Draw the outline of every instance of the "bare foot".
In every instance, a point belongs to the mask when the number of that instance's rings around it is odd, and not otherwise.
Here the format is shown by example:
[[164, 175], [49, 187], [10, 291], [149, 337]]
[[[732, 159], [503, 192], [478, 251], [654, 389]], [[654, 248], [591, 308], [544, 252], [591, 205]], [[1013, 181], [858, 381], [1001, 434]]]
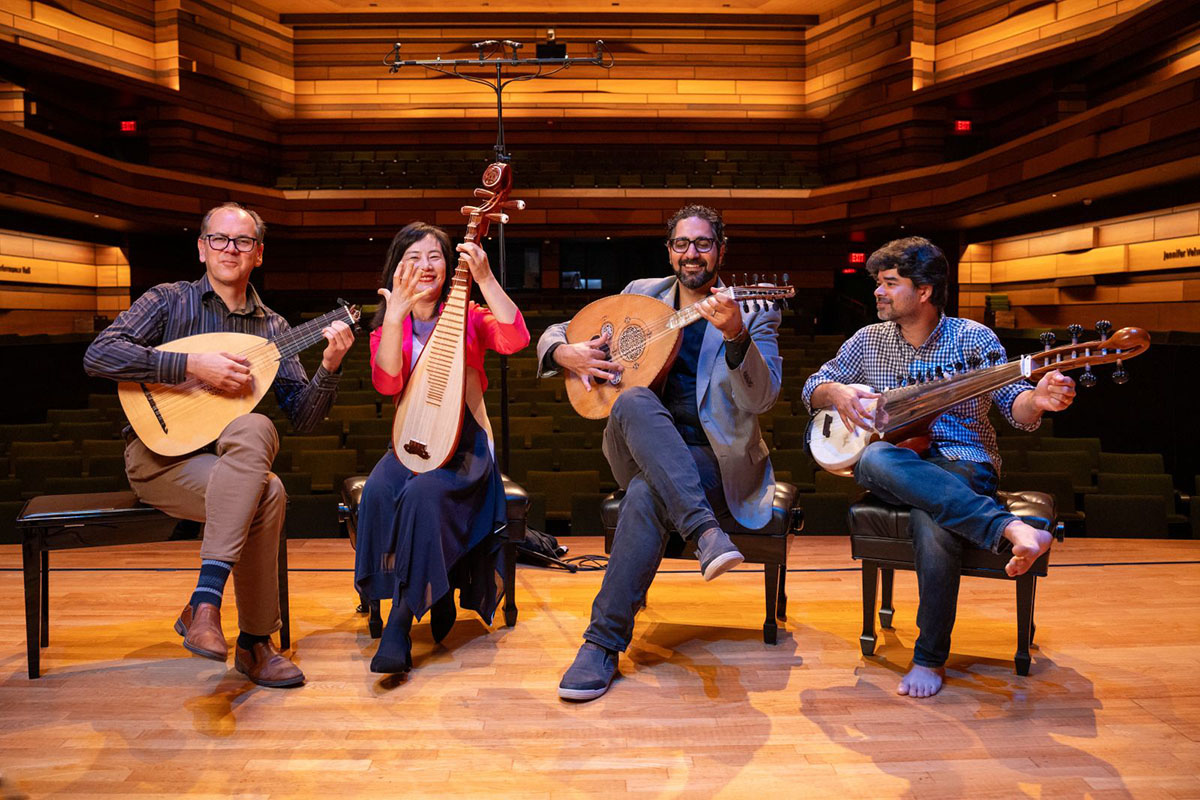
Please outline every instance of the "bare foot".
[[1049, 549], [1054, 538], [1051, 532], [1031, 526], [1016, 518], [1004, 530], [1002, 535], [1012, 543], [1012, 557], [1005, 567], [1006, 574], [1013, 578], [1026, 572], [1038, 558]]
[[913, 664], [909, 672], [904, 676], [897, 689], [897, 694], [918, 698], [923, 698], [932, 696], [939, 692], [943, 685], [945, 673], [944, 667], [932, 668]]

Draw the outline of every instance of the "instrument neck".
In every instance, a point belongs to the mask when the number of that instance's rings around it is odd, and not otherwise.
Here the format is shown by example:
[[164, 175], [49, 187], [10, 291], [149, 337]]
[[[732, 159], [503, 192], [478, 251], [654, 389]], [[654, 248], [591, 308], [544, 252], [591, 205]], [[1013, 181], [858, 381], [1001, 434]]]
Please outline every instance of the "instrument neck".
[[[708, 298], [705, 297], [677, 311], [669, 317], [666, 323], [666, 329], [681, 329], [703, 318], [698, 309], [699, 303]], [[719, 290], [723, 293], [730, 296], [734, 296], [733, 288], [726, 287]]]
[[345, 321], [349, 324], [354, 324], [345, 308], [338, 308], [299, 326], [291, 329], [277, 337], [273, 342], [277, 347], [281, 361], [296, 355], [323, 339], [323, 330], [333, 322], [339, 320]]
[[958, 404], [993, 391], [1021, 379], [1026, 374], [1023, 359], [957, 375], [930, 383], [898, 388], [884, 392], [884, 408], [888, 417], [885, 432], [898, 430], [919, 420], [936, 415]]

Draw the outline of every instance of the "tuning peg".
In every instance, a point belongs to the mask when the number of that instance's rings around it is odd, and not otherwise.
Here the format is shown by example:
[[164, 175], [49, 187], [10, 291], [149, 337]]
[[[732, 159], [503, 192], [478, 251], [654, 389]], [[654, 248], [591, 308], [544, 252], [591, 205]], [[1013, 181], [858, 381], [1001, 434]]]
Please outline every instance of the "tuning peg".
[[1111, 333], [1112, 329], [1112, 325], [1110, 321], [1106, 320], [1100, 320], [1095, 323], [1095, 328], [1098, 333], [1103, 339], [1107, 339]]
[[1089, 389], [1094, 387], [1097, 383], [1097, 377], [1091, 370], [1090, 365], [1086, 365], [1083, 373], [1079, 377], [1078, 382], [1081, 387]]
[[965, 364], [961, 361], [955, 363], [954, 367], [957, 372], [961, 372], [965, 371]]
[[488, 199], [495, 196], [495, 192], [480, 187], [474, 188], [474, 196], [481, 199]]
[[982, 363], [982, 358], [977, 354], [973, 353], [967, 357], [967, 362], [969, 366], [973, 369], [980, 367]]
[[505, 224], [509, 222], [510, 217], [506, 214], [497, 212], [499, 213], [490, 213], [485, 216], [492, 221], [501, 224]]
[[750, 301], [744, 300], [742, 302], [742, 309], [744, 313], [750, 313], [749, 302]]
[[1075, 323], [1068, 326], [1067, 330], [1071, 337], [1071, 344], [1077, 344], [1084, 330], [1082, 325]]
[[1044, 347], [1045, 351], [1051, 349], [1054, 345], [1056, 341], [1056, 335], [1051, 331], [1047, 331], [1040, 334], [1039, 338]]
[[993, 365], [998, 363], [1002, 358], [1002, 354], [998, 351], [994, 350], [989, 352], [988, 352], [986, 356], [988, 361]]
[[943, 369], [941, 365], [935, 367], [935, 375], [936, 379], [942, 379], [945, 375]]
[[755, 273], [753, 277], [754, 279], [754, 285], [758, 285], [760, 281], [760, 277], [758, 273]]
[[1111, 377], [1114, 383], [1118, 385], [1123, 385], [1129, 381], [1129, 375], [1124, 367], [1121, 359], [1116, 360], [1116, 367]]
[[785, 286], [789, 285], [790, 281], [789, 273], [783, 273], [782, 284]]
[[521, 210], [525, 210], [526, 206], [525, 201], [521, 200], [508, 200], [500, 204], [502, 208], [521, 211]]

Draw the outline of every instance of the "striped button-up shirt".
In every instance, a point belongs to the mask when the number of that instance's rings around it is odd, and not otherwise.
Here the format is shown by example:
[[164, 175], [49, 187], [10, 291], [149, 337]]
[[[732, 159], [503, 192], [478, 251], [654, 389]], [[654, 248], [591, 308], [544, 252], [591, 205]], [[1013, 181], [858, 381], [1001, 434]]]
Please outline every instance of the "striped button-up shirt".
[[[237, 311], [230, 311], [212, 287], [207, 274], [197, 281], [160, 284], [151, 288], [101, 332], [87, 349], [84, 359], [84, 370], [91, 376], [126, 381], [178, 384], [186, 379], [187, 354], [159, 351], [155, 346], [191, 335], [218, 332], [238, 332], [274, 339], [291, 329], [286, 321], [263, 304], [253, 286], [247, 285], [246, 307]], [[273, 386], [276, 399], [298, 433], [310, 430], [325, 417], [335, 397], [340, 376], [319, 367], [310, 382], [297, 356], [281, 360]]]
[[[811, 398], [815, 389], [823, 383], [865, 384], [877, 391], [892, 389], [941, 370], [952, 374], [971, 362], [989, 364], [988, 354], [995, 352], [1001, 361], [1007, 356], [993, 330], [972, 320], [944, 316], [921, 347], [914, 347], [904, 338], [898, 325], [890, 321], [865, 326], [843, 344], [835, 357], [810, 376], [802, 390], [802, 400], [812, 414]], [[1040, 424], [1040, 419], [1032, 424], [1020, 424], [1012, 416], [1012, 406], [1018, 395], [1035, 387], [1022, 380], [954, 406], [938, 417], [931, 427], [931, 446], [935, 452], [951, 460], [966, 460], [993, 464], [998, 473], [1001, 466], [995, 432], [987, 417], [993, 402], [1010, 425], [1023, 430], [1035, 430]]]

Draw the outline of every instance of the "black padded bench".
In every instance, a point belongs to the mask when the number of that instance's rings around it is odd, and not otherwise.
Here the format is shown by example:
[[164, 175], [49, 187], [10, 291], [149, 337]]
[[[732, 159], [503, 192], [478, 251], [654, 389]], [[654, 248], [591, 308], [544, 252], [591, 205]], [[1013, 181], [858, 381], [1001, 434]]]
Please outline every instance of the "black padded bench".
[[[40, 496], [27, 501], [14, 523], [22, 537], [28, 664], [29, 677], [34, 680], [40, 676], [40, 648], [49, 645], [49, 551], [169, 541], [180, 521], [152, 507], [140, 503], [132, 491], [106, 493]], [[288, 596], [286, 536], [281, 536], [278, 563], [281, 620], [280, 647], [285, 650], [290, 646], [290, 620]]]
[[[880, 625], [891, 630], [894, 612], [893, 599], [894, 569], [915, 570], [915, 554], [909, 526], [909, 508], [889, 505], [868, 493], [850, 507], [849, 516], [852, 556], [862, 562], [863, 629], [859, 645], [864, 656], [873, 655], [877, 641], [874, 624], [874, 612], [880, 573], [882, 573], [882, 595], [879, 612]], [[1035, 630], [1033, 619], [1037, 577], [1047, 576], [1050, 550], [1039, 557], [1027, 572], [1013, 579], [1003, 571], [1012, 554], [1006, 552], [995, 554], [980, 548], [967, 546], [963, 552], [961, 575], [1013, 580], [1016, 589], [1018, 644], [1014, 659], [1017, 675], [1028, 675], [1031, 662], [1029, 650]], [[1032, 526], [1054, 531], [1061, 542], [1061, 525], [1057, 522], [1053, 497], [1040, 491], [997, 492], [997, 498], [1013, 513]]]
[[[517, 544], [525, 540], [527, 513], [530, 500], [525, 489], [505, 475], [501, 475], [506, 499], [506, 530], [504, 575], [505, 591], [504, 617], [506, 627], [513, 627], [517, 620], [518, 611], [515, 599], [515, 589]], [[359, 475], [346, 478], [341, 487], [342, 501], [339, 508], [339, 514], [346, 525], [352, 546], [356, 548], [358, 509], [362, 491], [368, 476]], [[368, 614], [368, 628], [372, 638], [380, 638], [382, 631], [382, 619], [379, 600], [372, 600], [360, 594], [358, 612]]]
[[[763, 626], [763, 637], [765, 644], [777, 643], [777, 621], [786, 621], [786, 590], [785, 583], [790, 536], [803, 528], [803, 509], [796, 505], [797, 488], [789, 483], [776, 482], [770, 522], [759, 530], [746, 529], [735, 524], [723, 529], [745, 557], [745, 564], [763, 564], [765, 588], [765, 620]], [[605, 534], [605, 553], [611, 553], [623, 490], [608, 495], [602, 503], [601, 515]], [[685, 542], [677, 531], [670, 531], [664, 554], [665, 558], [695, 558], [695, 542]]]

